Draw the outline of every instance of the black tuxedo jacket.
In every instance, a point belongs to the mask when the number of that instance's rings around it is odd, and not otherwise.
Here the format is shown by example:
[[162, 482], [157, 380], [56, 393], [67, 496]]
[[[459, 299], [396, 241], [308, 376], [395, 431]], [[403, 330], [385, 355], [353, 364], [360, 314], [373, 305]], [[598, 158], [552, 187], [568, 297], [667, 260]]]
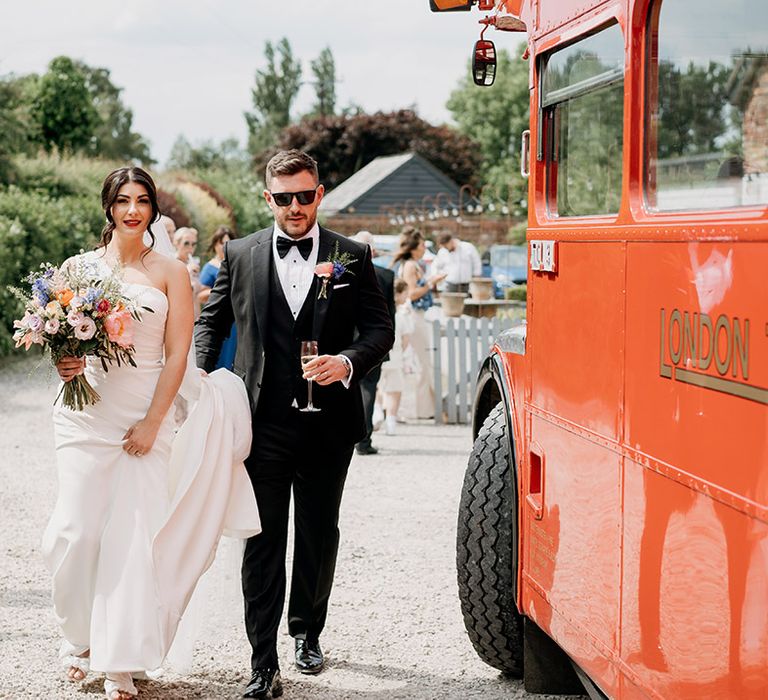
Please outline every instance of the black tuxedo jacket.
[[[329, 281], [326, 298], [318, 298], [320, 286], [317, 276], [309, 292], [315, 296], [312, 324], [313, 337], [318, 340], [320, 354], [344, 354], [352, 361], [353, 383], [347, 391], [338, 382], [328, 387], [334, 397], [333, 420], [337, 426], [348, 425], [350, 432], [357, 434], [364, 421], [358, 382], [382, 360], [394, 343], [394, 333], [384, 297], [379, 287], [368, 247], [320, 227], [318, 262], [329, 260], [337, 244], [340, 253], [348, 252], [355, 260], [341, 278]], [[232, 323], [236, 323], [238, 340], [233, 371], [245, 381], [254, 414], [258, 405], [265, 363], [265, 338], [269, 338], [268, 311], [272, 256], [273, 226], [227, 244], [216, 282], [196, 324], [195, 339], [198, 367], [210, 372], [215, 368], [222, 343], [229, 333]], [[354, 441], [356, 436], [350, 434], [347, 438]]]
[[[394, 284], [395, 276], [393, 271], [389, 269], [374, 265], [377, 281], [386, 301], [388, 312], [394, 329], [396, 314], [396, 306], [394, 296]], [[382, 361], [390, 360], [388, 352], [382, 359]]]

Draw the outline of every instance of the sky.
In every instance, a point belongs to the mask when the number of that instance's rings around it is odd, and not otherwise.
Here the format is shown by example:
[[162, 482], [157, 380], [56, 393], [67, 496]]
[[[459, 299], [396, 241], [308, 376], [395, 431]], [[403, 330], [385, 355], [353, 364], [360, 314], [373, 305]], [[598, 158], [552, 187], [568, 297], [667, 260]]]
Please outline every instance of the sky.
[[[22, 2], [0, 1], [2, 36], [0, 43], [0, 74], [43, 73], [50, 59], [62, 54], [111, 71], [112, 82], [123, 89], [122, 101], [134, 111], [134, 128], [151, 142], [153, 157], [164, 163], [179, 133], [194, 143], [208, 139], [219, 140], [233, 136], [244, 142], [247, 134], [243, 112], [251, 107], [250, 96], [256, 70], [264, 67], [264, 44], [287, 37], [304, 70], [304, 80], [311, 80], [310, 61], [329, 45], [336, 61], [338, 108], [354, 103], [370, 112], [415, 106], [422, 117], [433, 123], [451, 122], [444, 103], [466, 70], [473, 43], [479, 34], [479, 12], [431, 14], [428, 0], [253, 0], [99, 0], [29, 0]], [[314, 96], [311, 84], [304, 84], [294, 105], [297, 114], [310, 110]], [[513, 43], [500, 34], [496, 42], [513, 50]]]

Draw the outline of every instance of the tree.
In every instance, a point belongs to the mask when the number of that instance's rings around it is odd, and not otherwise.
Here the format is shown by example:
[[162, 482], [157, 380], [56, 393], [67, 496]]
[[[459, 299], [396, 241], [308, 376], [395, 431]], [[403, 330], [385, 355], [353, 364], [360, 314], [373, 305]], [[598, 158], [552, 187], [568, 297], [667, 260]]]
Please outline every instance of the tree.
[[65, 152], [84, 151], [89, 146], [99, 124], [99, 116], [94, 106], [84, 77], [70, 58], [61, 56], [51, 60], [46, 73], [41, 78], [38, 91], [33, 104], [33, 112], [38, 123], [43, 147], [50, 152], [55, 148]]
[[301, 66], [294, 57], [290, 44], [284, 37], [274, 46], [268, 40], [265, 45], [265, 56], [267, 63], [265, 70], [256, 70], [255, 86], [252, 90], [253, 111], [244, 113], [249, 132], [248, 148], [251, 153], [256, 156], [273, 145], [280, 131], [290, 123], [290, 112], [292, 104], [298, 93], [301, 85]]
[[20, 91], [17, 84], [10, 80], [2, 79], [0, 83], [0, 183], [8, 183], [12, 178], [14, 171], [11, 157], [23, 149], [25, 138], [25, 128], [17, 109], [20, 99]]
[[323, 181], [328, 188], [332, 189], [377, 157], [409, 152], [417, 152], [458, 183], [472, 182], [479, 163], [477, 144], [451, 127], [431, 125], [410, 109], [389, 113], [359, 114], [330, 117], [307, 117], [298, 124], [289, 126], [281, 133], [277, 146], [282, 149], [296, 148], [308, 152], [320, 163]]
[[141, 135], [132, 131], [133, 117], [132, 110], [126, 107], [120, 98], [121, 88], [116, 87], [111, 81], [109, 69], [91, 67], [81, 62], [76, 62], [75, 66], [82, 75], [91, 98], [92, 103], [99, 117], [99, 124], [95, 128], [93, 137], [86, 150], [90, 155], [117, 160], [139, 161], [146, 164], [152, 163], [149, 145]]
[[330, 47], [325, 47], [316, 59], [311, 62], [311, 67], [314, 77], [314, 82], [316, 97], [316, 102], [312, 114], [318, 116], [331, 116], [335, 115], [336, 95], [336, 73], [334, 60]]
[[240, 166], [246, 164], [247, 158], [236, 138], [225, 139], [217, 144], [211, 140], [202, 141], [197, 145], [193, 145], [181, 134], [175, 141], [170, 154], [168, 164], [168, 168], [187, 170], [203, 170], [213, 168], [225, 170], [235, 168], [240, 171]]
[[38, 149], [40, 140], [38, 126], [32, 111], [33, 101], [38, 89], [39, 77], [34, 74], [20, 76], [9, 75], [0, 79], [0, 182], [9, 182], [13, 173], [12, 156], [19, 154], [33, 155]]
[[728, 103], [726, 84], [732, 69], [720, 63], [710, 61], [707, 66], [695, 65], [692, 61], [686, 68], [678, 67], [672, 60], [659, 61], [659, 101], [658, 158], [665, 158], [717, 152], [720, 140], [726, 135], [728, 128], [740, 123], [738, 118], [733, 125], [728, 123], [723, 107]]
[[528, 63], [519, 59], [513, 59], [505, 49], [498, 53], [496, 80], [494, 86], [481, 88], [474, 84], [469, 70], [462, 79], [458, 87], [452, 92], [446, 105], [458, 125], [459, 130], [479, 144], [482, 160], [480, 176], [481, 182], [497, 192], [499, 197], [517, 203], [527, 198], [527, 184], [519, 173], [518, 149], [522, 132], [529, 127]]

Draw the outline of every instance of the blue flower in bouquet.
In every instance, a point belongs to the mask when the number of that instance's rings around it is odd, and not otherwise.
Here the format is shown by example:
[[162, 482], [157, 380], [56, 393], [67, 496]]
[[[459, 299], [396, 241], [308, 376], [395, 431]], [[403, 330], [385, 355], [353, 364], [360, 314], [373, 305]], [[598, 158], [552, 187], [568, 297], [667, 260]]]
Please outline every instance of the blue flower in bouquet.
[[50, 300], [49, 288], [46, 280], [42, 278], [36, 278], [32, 284], [32, 294], [40, 306], [45, 306]]
[[85, 303], [89, 305], [94, 305], [98, 301], [101, 296], [100, 292], [97, 288], [93, 287], [89, 287], [85, 293], [84, 298]]
[[333, 264], [333, 279], [339, 279], [347, 270], [346, 266], [342, 262], [334, 261]]

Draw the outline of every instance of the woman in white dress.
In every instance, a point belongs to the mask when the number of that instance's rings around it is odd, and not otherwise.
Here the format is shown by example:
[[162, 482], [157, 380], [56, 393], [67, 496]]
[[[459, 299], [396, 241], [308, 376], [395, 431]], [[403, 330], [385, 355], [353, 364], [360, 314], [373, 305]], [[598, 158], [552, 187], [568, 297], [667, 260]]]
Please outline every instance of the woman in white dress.
[[437, 284], [445, 278], [445, 273], [427, 277], [420, 263], [426, 251], [426, 242], [421, 232], [415, 229], [410, 229], [401, 234], [400, 247], [394, 257], [392, 266], [398, 276], [408, 283], [409, 296], [413, 311], [413, 330], [411, 336], [411, 344], [419, 362], [420, 370], [419, 378], [415, 388], [415, 418], [432, 418], [434, 414], [434, 381], [430, 345], [430, 329], [424, 314], [433, 304], [432, 292], [437, 289]]
[[[183, 505], [173, 512], [169, 476], [174, 434], [171, 406], [184, 377], [193, 330], [193, 309], [185, 265], [145, 244], [145, 233], [159, 217], [155, 186], [149, 174], [139, 168], [121, 168], [107, 176], [101, 193], [107, 220], [99, 247], [84, 258], [109, 274], [113, 268], [121, 268], [125, 292], [149, 309], [134, 326], [135, 367], [111, 365], [107, 373], [96, 359], [65, 358], [56, 366], [64, 382], [83, 372], [102, 400], [80, 412], [60, 406], [53, 409], [59, 489], [56, 505], [43, 539], [43, 556], [53, 577], [53, 605], [64, 638], [60, 654], [70, 680], [81, 681], [90, 669], [106, 673], [105, 690], [109, 700], [127, 700], [137, 694], [131, 675], [161, 667], [188, 596], [168, 604], [162, 597], [167, 587], [161, 579], [178, 574], [191, 560], [159, 555], [153, 548], [162, 528], [173, 519], [175, 529], [163, 533], [166, 551], [175, 551], [193, 534]], [[207, 566], [221, 530], [218, 519], [202, 551], [187, 572], [191, 589]]]

